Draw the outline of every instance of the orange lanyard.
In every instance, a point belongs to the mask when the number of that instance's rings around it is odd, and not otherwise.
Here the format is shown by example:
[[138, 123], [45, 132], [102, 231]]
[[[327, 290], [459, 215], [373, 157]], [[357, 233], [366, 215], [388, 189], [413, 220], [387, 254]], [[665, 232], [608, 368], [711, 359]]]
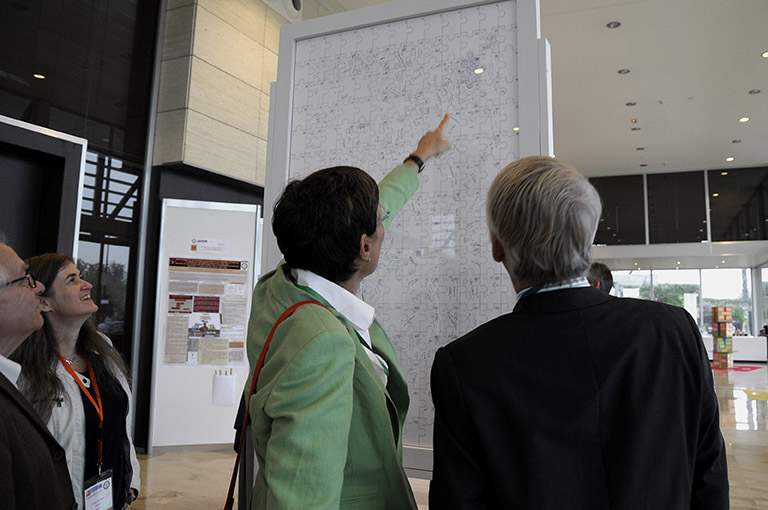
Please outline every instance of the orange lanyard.
[[93, 368], [90, 360], [86, 360], [90, 376], [96, 395], [96, 401], [94, 399], [72, 367], [59, 353], [58, 355], [59, 359], [64, 367], [74, 379], [80, 388], [93, 405], [97, 412], [99, 419], [97, 434], [97, 464], [99, 476], [101, 474], [102, 466], [103, 436], [103, 407], [98, 386], [96, 380]]

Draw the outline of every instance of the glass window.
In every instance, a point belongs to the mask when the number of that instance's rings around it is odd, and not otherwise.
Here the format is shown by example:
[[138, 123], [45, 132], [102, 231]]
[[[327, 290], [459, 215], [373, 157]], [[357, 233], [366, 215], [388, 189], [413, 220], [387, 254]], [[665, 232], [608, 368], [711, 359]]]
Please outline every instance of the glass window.
[[131, 342], [131, 290], [128, 279], [131, 253], [131, 247], [136, 245], [138, 221], [134, 221], [141, 179], [141, 168], [133, 164], [100, 154], [88, 153], [82, 210], [80, 239], [78, 253], [78, 266], [87, 281], [93, 285], [93, 298], [100, 308], [92, 317], [99, 330], [109, 336], [117, 350], [130, 362]]
[[761, 284], [762, 286], [763, 300], [762, 319], [760, 325], [763, 329], [764, 333], [768, 333], [768, 268], [761, 268]]
[[612, 245], [645, 244], [645, 228], [644, 187], [642, 175], [630, 175], [626, 176], [591, 178], [589, 180], [599, 193], [603, 206], [601, 218], [596, 235], [594, 243], [598, 245]]
[[702, 292], [702, 308], [704, 324], [704, 329], [707, 333], [711, 333], [712, 323], [712, 315], [711, 310], [713, 306], [731, 306], [733, 310], [733, 325], [736, 335], [752, 335], [751, 269], [745, 268], [737, 268], [735, 269], [715, 269], [701, 270]]
[[633, 271], [612, 271], [614, 282], [614, 287], [611, 294], [620, 297], [626, 297], [650, 299], [651, 283], [651, 276], [650, 271], [644, 270], [637, 270]]
[[704, 176], [702, 172], [679, 172], [662, 174], [647, 174], [649, 217], [649, 239], [651, 244], [668, 243], [701, 242], [707, 239], [705, 196], [704, 189]]
[[768, 168], [747, 168], [745, 169], [713, 170], [707, 173], [709, 182], [711, 231], [713, 241], [764, 240], [768, 239], [766, 232], [768, 228]]
[[685, 308], [697, 322], [701, 326], [700, 301], [700, 273], [698, 269], [692, 270], [657, 270], [652, 272], [653, 290], [653, 300]]

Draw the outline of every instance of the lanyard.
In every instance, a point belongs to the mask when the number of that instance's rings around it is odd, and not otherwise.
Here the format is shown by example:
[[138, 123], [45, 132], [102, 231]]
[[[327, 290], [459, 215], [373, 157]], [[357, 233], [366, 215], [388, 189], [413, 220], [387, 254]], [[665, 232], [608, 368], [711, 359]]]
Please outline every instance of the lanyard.
[[73, 378], [83, 392], [88, 398], [93, 405], [97, 412], [99, 419], [97, 434], [97, 462], [98, 474], [100, 475], [102, 471], [103, 431], [103, 407], [98, 386], [96, 380], [94, 371], [90, 360], [86, 360], [90, 376], [96, 395], [96, 401], [92, 396], [76, 373], [70, 365], [59, 353], [58, 355], [59, 359], [64, 367]]

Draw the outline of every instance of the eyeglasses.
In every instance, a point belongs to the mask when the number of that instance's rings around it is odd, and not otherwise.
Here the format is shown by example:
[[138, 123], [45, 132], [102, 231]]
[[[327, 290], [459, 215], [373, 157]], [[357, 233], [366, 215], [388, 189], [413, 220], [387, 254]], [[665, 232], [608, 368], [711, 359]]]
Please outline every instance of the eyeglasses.
[[382, 207], [382, 215], [380, 219], [376, 222], [376, 226], [377, 226], [381, 224], [390, 217], [391, 213], [389, 209]]
[[9, 286], [26, 279], [27, 283], [30, 288], [36, 288], [36, 281], [34, 277], [27, 271], [24, 276], [8, 282], [1, 287], [0, 288], [5, 288], [3, 287]]

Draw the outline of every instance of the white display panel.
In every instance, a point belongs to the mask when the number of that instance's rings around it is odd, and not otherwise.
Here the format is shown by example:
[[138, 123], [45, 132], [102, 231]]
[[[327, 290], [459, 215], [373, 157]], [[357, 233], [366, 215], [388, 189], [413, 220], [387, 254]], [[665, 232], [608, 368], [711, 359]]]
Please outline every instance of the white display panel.
[[[232, 442], [234, 422], [240, 393], [250, 373], [247, 358], [240, 346], [245, 341], [254, 277], [258, 263], [255, 245], [260, 207], [256, 205], [164, 199], [161, 220], [159, 261], [156, 294], [156, 311], [152, 390], [150, 408], [149, 448], [173, 446], [227, 444]], [[216, 317], [210, 323], [217, 331], [215, 335], [199, 334], [190, 317]], [[223, 384], [234, 390], [222, 393]]]
[[[413, 151], [420, 136], [437, 125], [446, 111], [453, 116], [445, 132], [454, 149], [427, 162], [420, 188], [388, 228], [377, 272], [362, 281], [363, 293], [396, 347], [411, 392], [411, 404], [404, 432], [404, 445], [432, 446], [433, 407], [429, 390], [429, 376], [435, 350], [484, 322], [512, 309], [515, 294], [503, 267], [492, 260], [484, 209], [486, 190], [499, 170], [522, 155], [538, 154], [547, 132], [546, 119], [542, 122], [537, 48], [538, 12], [536, 1], [494, 2], [396, 2], [283, 28], [281, 35], [280, 57], [268, 171], [266, 203], [271, 205], [288, 179], [302, 177], [313, 171], [333, 165], [359, 166], [378, 180]], [[434, 12], [421, 12], [413, 4], [432, 6]], [[277, 261], [266, 256], [271, 269]], [[529, 28], [518, 31], [519, 23]]]

